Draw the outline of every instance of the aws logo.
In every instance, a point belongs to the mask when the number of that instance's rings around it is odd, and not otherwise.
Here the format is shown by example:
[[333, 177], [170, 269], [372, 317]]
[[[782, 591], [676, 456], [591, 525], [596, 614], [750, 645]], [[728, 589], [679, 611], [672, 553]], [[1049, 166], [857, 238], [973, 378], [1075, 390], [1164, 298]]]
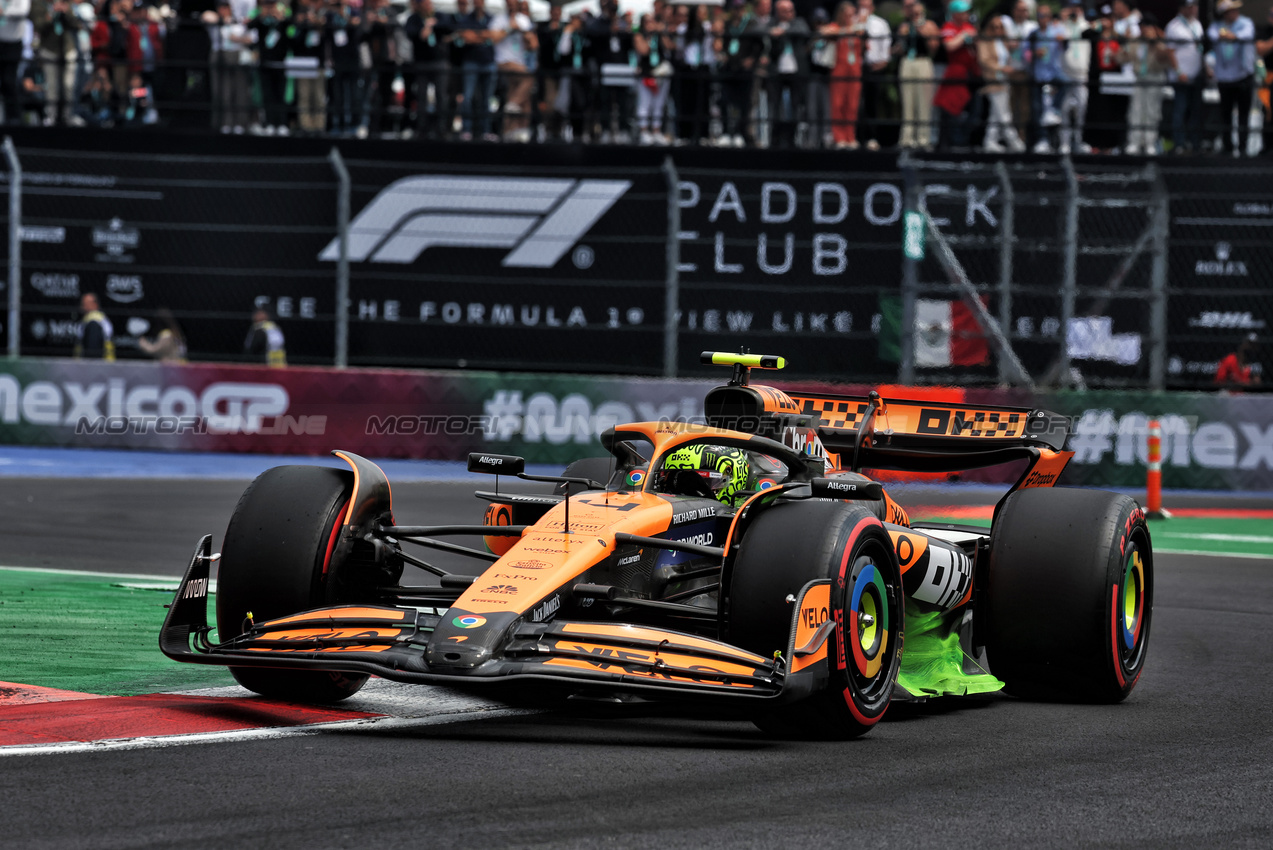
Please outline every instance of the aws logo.
[[[350, 223], [347, 250], [349, 261], [408, 264], [432, 247], [512, 248], [502, 261], [504, 267], [552, 268], [632, 185], [628, 180], [578, 180], [559, 178], [522, 178], [433, 175], [402, 178], [382, 190]], [[340, 239], [335, 237], [318, 256], [321, 261], [340, 260]]]

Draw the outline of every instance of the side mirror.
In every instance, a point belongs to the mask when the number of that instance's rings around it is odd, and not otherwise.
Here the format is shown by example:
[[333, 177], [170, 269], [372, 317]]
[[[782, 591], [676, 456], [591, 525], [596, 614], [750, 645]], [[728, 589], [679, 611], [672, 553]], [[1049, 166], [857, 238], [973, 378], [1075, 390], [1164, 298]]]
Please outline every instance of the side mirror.
[[816, 498], [830, 498], [848, 500], [866, 500], [877, 501], [883, 498], [882, 485], [876, 482], [848, 480], [841, 478], [828, 478], [823, 477], [812, 479], [810, 483], [811, 495]]
[[467, 471], [475, 473], [503, 475], [519, 475], [524, 471], [525, 461], [523, 457], [482, 453], [469, 453], [467, 463]]

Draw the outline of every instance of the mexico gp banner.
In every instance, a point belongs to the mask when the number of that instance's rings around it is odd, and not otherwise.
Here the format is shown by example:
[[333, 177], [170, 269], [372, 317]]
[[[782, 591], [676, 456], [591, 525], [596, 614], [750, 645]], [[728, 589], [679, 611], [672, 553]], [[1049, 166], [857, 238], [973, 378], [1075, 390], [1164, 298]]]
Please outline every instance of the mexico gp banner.
[[[702, 421], [704, 394], [720, 380], [676, 380], [466, 371], [417, 371], [93, 362], [64, 359], [24, 359], [0, 367], [0, 444], [319, 456], [339, 447], [370, 457], [463, 460], [472, 450], [519, 454], [532, 463], [561, 464], [602, 454], [596, 435], [618, 423], [647, 420]], [[773, 381], [784, 389], [860, 395], [875, 387], [885, 397], [1045, 408], [1072, 417], [1068, 448], [1076, 453], [1060, 484], [1136, 488], [1145, 485], [1148, 421], [1157, 418], [1163, 429], [1164, 486], [1173, 489], [1273, 490], [1273, 396], [1102, 392], [1037, 394], [991, 390], [850, 385]], [[938, 476], [882, 474], [883, 480], [975, 481], [1006, 484], [1016, 479], [1019, 468], [1005, 466]]]
[[561, 375], [511, 375], [481, 372], [434, 372], [133, 363], [105, 363], [56, 359], [27, 359], [0, 367], [0, 444], [300, 455], [322, 455], [338, 447], [371, 457], [462, 460], [473, 450], [521, 453], [532, 463], [564, 463], [601, 453], [595, 436], [616, 423], [642, 420], [702, 419], [702, 398], [712, 382], [669, 381]]

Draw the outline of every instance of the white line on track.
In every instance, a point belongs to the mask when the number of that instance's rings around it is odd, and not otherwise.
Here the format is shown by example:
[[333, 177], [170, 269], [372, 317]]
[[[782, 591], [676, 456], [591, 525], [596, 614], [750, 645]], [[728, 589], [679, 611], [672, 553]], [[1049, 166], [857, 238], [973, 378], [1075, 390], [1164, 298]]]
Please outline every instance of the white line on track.
[[1154, 531], [1154, 537], [1167, 537], [1234, 542], [1273, 543], [1273, 536], [1263, 535], [1212, 533], [1204, 533], [1161, 531]]
[[182, 575], [168, 576], [161, 574], [137, 574], [64, 569], [27, 567], [0, 565], [0, 570], [23, 572], [30, 572], [47, 573], [111, 579], [134, 580], [142, 580], [158, 582], [167, 580], [180, 581]]
[[1205, 557], [1251, 559], [1273, 560], [1273, 555], [1253, 553], [1227, 552], [1219, 552], [1212, 550], [1197, 550], [1171, 549], [1154, 546], [1153, 550], [1154, 554], [1185, 555]]

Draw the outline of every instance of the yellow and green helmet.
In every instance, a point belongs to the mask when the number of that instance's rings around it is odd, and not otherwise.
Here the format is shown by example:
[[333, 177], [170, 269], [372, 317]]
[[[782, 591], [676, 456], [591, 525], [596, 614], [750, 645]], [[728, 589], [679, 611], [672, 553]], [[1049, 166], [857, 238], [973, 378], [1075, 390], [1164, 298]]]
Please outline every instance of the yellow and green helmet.
[[668, 471], [691, 470], [699, 472], [706, 486], [717, 500], [732, 505], [740, 494], [749, 488], [751, 473], [751, 465], [746, 453], [740, 449], [722, 446], [697, 444], [683, 447], [669, 454], [663, 462], [663, 469]]

